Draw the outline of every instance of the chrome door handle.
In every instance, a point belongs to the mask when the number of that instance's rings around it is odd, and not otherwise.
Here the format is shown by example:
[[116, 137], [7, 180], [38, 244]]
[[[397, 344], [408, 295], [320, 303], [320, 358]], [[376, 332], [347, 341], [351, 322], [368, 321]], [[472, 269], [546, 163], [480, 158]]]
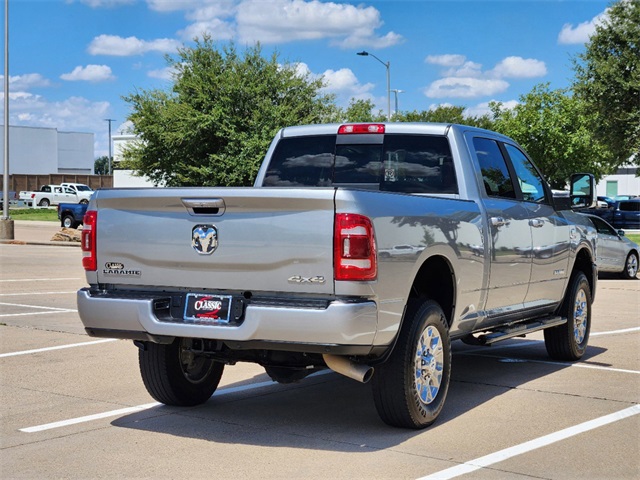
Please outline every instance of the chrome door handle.
[[495, 227], [499, 227], [504, 226], [508, 224], [508, 221], [506, 220], [502, 217], [491, 217], [490, 222], [491, 220], [491, 225]]
[[537, 228], [539, 228], [543, 226], [544, 224], [544, 220], [540, 219], [533, 219], [529, 221], [530, 226]]

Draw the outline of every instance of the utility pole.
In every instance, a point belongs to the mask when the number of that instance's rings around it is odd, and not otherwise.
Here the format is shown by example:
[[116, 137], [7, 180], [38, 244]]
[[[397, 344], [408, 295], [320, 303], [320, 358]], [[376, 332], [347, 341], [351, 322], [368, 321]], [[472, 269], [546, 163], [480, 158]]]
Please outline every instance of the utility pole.
[[104, 120], [108, 122], [108, 135], [109, 149], [108, 170], [108, 174], [111, 175], [112, 173], [112, 148], [111, 127], [111, 123], [115, 121], [115, 119], [106, 119]]
[[4, 19], [4, 115], [4, 134], [3, 191], [2, 197], [3, 205], [3, 210], [2, 217], [0, 221], [0, 239], [9, 240], [14, 240], [14, 223], [9, 217], [9, 115], [9, 23], [8, 19], [9, 11], [9, 0], [5, 0]]

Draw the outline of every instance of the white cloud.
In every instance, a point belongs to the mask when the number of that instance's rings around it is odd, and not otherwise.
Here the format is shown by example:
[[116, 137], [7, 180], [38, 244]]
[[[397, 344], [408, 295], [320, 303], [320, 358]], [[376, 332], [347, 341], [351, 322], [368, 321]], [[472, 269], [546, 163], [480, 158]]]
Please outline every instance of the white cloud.
[[497, 78], [530, 78], [541, 77], [547, 74], [547, 69], [545, 63], [542, 61], [534, 59], [527, 59], [517, 56], [510, 56], [499, 62], [488, 74]]
[[344, 68], [336, 71], [332, 70], [327, 70], [322, 74], [327, 85], [324, 89], [325, 90], [330, 93], [334, 93], [340, 96], [358, 97], [371, 92], [374, 87], [372, 83], [361, 84], [353, 72], [349, 68]]
[[431, 83], [428, 87], [424, 89], [424, 94], [430, 98], [444, 98], [448, 97], [461, 98], [470, 98], [482, 96], [492, 95], [503, 92], [509, 87], [509, 83], [500, 79], [487, 79], [450, 77], [437, 80]]
[[174, 68], [170, 67], [165, 67], [165, 68], [154, 70], [149, 71], [147, 74], [150, 78], [154, 78], [163, 80], [167, 80], [171, 81], [174, 80], [175, 72]]
[[445, 54], [443, 55], [430, 55], [426, 57], [425, 61], [426, 63], [433, 64], [445, 67], [458, 67], [464, 64], [467, 58], [463, 55], [455, 54]]
[[85, 67], [77, 66], [72, 72], [63, 74], [59, 78], [69, 81], [80, 81], [99, 82], [113, 80], [116, 78], [112, 74], [111, 68], [105, 65], [96, 65], [90, 64]]
[[297, 0], [274, 0], [269, 3], [267, 9], [263, 0], [244, 0], [238, 5], [236, 18], [239, 41], [243, 43], [258, 41], [265, 43], [282, 43], [300, 40], [332, 39], [336, 45], [346, 48], [354, 48], [365, 46], [380, 48], [396, 44], [402, 41], [402, 37], [392, 31], [381, 37], [375, 33], [382, 25], [379, 11], [373, 7], [358, 6], [328, 2]]
[[149, 52], [159, 52], [163, 53], [174, 52], [181, 44], [176, 40], [164, 38], [149, 41], [141, 40], [133, 36], [125, 38], [117, 36], [103, 34], [93, 39], [88, 48], [89, 53], [93, 55], [127, 56], [140, 55]]
[[563, 26], [558, 36], [558, 44], [583, 44], [589, 41], [590, 36], [595, 32], [597, 25], [601, 25], [608, 19], [608, 9], [601, 13], [589, 21], [582, 22], [576, 26], [568, 23]]
[[[10, 92], [28, 90], [37, 87], [46, 87], [50, 86], [50, 81], [42, 76], [41, 74], [36, 73], [27, 74], [14, 76], [9, 76], [9, 88]], [[0, 82], [4, 84], [4, 75], [0, 75]]]
[[483, 70], [482, 64], [468, 60], [464, 55], [450, 54], [442, 55], [429, 55], [424, 62], [448, 68], [441, 72], [442, 78], [433, 82], [422, 91], [426, 96], [432, 98], [470, 98], [495, 94], [503, 92], [511, 85], [504, 79], [515, 78], [532, 78], [547, 75], [547, 69], [544, 62], [536, 59], [527, 59], [517, 56], [506, 57], [502, 60], [491, 70]]

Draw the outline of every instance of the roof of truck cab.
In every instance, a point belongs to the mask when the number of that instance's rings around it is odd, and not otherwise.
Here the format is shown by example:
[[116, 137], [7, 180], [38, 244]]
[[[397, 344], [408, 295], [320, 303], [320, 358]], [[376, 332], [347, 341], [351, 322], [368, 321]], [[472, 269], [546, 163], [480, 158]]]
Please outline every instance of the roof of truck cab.
[[[409, 134], [418, 134], [445, 135], [449, 129], [482, 131], [489, 132], [489, 131], [466, 125], [442, 123], [414, 122], [347, 122], [341, 123], [293, 126], [283, 128], [280, 132], [280, 137], [310, 136], [308, 135], [326, 135], [337, 134], [339, 127], [344, 125], [372, 124], [385, 126], [385, 134], [394, 134], [398, 133]], [[496, 135], [495, 131], [490, 133]]]

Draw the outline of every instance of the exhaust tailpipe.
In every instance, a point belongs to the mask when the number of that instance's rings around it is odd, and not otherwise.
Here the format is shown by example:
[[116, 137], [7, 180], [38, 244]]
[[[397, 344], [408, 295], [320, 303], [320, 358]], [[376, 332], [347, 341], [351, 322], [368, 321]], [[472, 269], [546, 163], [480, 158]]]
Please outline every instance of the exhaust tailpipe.
[[328, 368], [338, 373], [363, 383], [368, 383], [374, 372], [374, 368], [366, 365], [356, 363], [345, 357], [341, 356], [327, 354], [323, 354], [323, 358]]

